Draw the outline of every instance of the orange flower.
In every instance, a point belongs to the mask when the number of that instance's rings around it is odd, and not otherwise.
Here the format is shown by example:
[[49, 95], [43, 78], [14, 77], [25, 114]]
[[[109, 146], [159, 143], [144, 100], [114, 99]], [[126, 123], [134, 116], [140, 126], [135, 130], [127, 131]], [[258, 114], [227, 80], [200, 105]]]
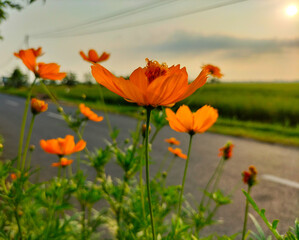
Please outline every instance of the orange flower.
[[173, 137], [172, 137], [168, 139], [163, 140], [166, 142], [172, 145], [180, 145], [180, 141], [177, 140]]
[[40, 143], [41, 148], [46, 152], [52, 154], [56, 154], [60, 156], [69, 155], [73, 153], [78, 152], [84, 149], [86, 145], [86, 143], [84, 140], [80, 140], [75, 146], [74, 137], [75, 136], [68, 135], [67, 134], [65, 138], [61, 138], [46, 140], [41, 140]]
[[254, 166], [250, 166], [249, 169], [249, 171], [243, 171], [242, 175], [243, 177], [243, 181], [244, 183], [249, 185], [249, 187], [250, 187], [256, 184], [257, 182], [256, 178], [257, 174], [257, 171], [255, 167]]
[[15, 56], [21, 59], [27, 68], [33, 72], [35, 72], [36, 66], [36, 58], [42, 54], [41, 51], [42, 51], [41, 48], [35, 49], [31, 48], [26, 50], [21, 50], [17, 53], [14, 53]]
[[13, 181], [17, 179], [17, 174], [13, 173], [11, 173], [10, 176]]
[[218, 156], [220, 157], [222, 156], [224, 160], [227, 160], [231, 158], [232, 156], [232, 150], [234, 146], [231, 142], [227, 142], [227, 144], [223, 147], [219, 149], [219, 152]]
[[41, 78], [45, 79], [54, 80], [61, 80], [65, 78], [66, 77], [66, 73], [64, 72], [59, 72], [60, 67], [58, 64], [54, 63], [47, 63], [49, 64], [42, 63], [38, 63], [38, 70], [34, 73]]
[[181, 158], [183, 159], [187, 159], [187, 155], [183, 154], [181, 149], [179, 148], [173, 149], [175, 148], [169, 147], [168, 146], [168, 150], [176, 156]]
[[100, 57], [99, 57], [97, 53], [94, 49], [91, 49], [90, 51], [89, 49], [88, 56], [85, 55], [83, 51], [80, 51], [80, 54], [83, 59], [89, 62], [93, 63], [97, 63], [107, 60], [110, 56], [111, 55], [105, 52], [104, 51]]
[[111, 91], [119, 95], [129, 102], [134, 102], [142, 106], [151, 106], [155, 107], [160, 106], [171, 106], [189, 96], [206, 83], [208, 71], [204, 69], [194, 81], [190, 84], [188, 84], [188, 76], [185, 67], [181, 69], [179, 65], [168, 68], [168, 67], [165, 63], [160, 64], [156, 61], [150, 61], [146, 58], [147, 66], [143, 68], [139, 67], [131, 74], [128, 81], [121, 77], [120, 78], [116, 77], [105, 68], [98, 64], [91, 66], [93, 75], [97, 82], [107, 88]]
[[194, 113], [191, 112], [188, 106], [184, 105], [182, 105], [177, 111], [176, 115], [171, 109], [167, 108], [166, 111], [167, 118], [166, 118], [169, 122], [170, 127], [174, 130], [180, 132], [186, 132], [193, 135], [193, 134], [198, 133], [203, 133], [215, 123], [218, 117], [218, 113], [216, 109], [215, 109], [210, 106], [206, 105], [199, 109]]
[[87, 107], [82, 103], [79, 106], [79, 108], [82, 114], [84, 115], [90, 120], [97, 122], [99, 122], [103, 120], [103, 117], [102, 116], [98, 116], [97, 114], [92, 111], [91, 110], [91, 109]]
[[65, 167], [71, 164], [72, 164], [73, 160], [70, 160], [66, 158], [60, 158], [60, 162], [52, 163], [52, 166], [55, 167]]
[[202, 66], [203, 71], [204, 69], [208, 71], [208, 73], [214, 77], [220, 78], [224, 75], [221, 72], [220, 68], [216, 66], [209, 64]]
[[32, 98], [31, 101], [31, 111], [33, 114], [37, 114], [43, 112], [45, 112], [48, 108], [48, 104], [41, 100], [35, 99], [37, 98]]

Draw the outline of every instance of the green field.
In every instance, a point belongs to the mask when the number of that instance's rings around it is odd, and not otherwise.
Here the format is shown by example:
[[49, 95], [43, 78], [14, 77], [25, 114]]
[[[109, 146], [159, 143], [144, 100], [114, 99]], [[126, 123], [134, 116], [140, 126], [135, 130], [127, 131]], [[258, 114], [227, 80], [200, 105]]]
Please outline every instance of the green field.
[[[176, 107], [184, 103], [188, 105], [195, 110], [204, 105], [208, 104], [218, 109], [220, 117], [216, 124], [210, 131], [226, 134], [245, 137], [249, 137], [260, 140], [270, 142], [287, 144], [299, 146], [299, 83], [222, 83], [218, 84], [206, 84], [190, 97], [177, 104]], [[127, 102], [117, 95], [101, 87], [107, 107], [102, 104], [100, 94], [101, 90], [99, 85], [87, 86], [89, 85], [79, 85], [74, 87], [58, 86], [50, 86], [51, 91], [61, 100], [78, 103], [83, 101], [93, 108], [101, 109], [105, 108], [110, 111], [129, 114], [133, 115], [136, 108], [134, 104]], [[27, 95], [27, 89], [7, 89], [1, 88], [0, 91], [21, 96]], [[40, 85], [34, 88], [33, 94], [41, 98], [46, 96]]]

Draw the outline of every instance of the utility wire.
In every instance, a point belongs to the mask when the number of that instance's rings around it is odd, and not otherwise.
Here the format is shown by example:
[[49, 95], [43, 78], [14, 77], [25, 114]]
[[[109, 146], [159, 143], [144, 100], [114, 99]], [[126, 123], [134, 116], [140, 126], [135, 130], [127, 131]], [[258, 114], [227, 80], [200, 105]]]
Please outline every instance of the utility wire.
[[[67, 34], [63, 34], [44, 37], [47, 38], [56, 38], [73, 37], [77, 36], [90, 35], [98, 33], [116, 31], [116, 30], [132, 28], [135, 27], [148, 24], [162, 21], [175, 18], [193, 14], [210, 10], [235, 4], [247, 1], [249, 0], [229, 0], [231, 1], [227, 1], [219, 3], [204, 7], [195, 8], [179, 13], [175, 13], [171, 15], [166, 16], [162, 16], [159, 18], [156, 17], [154, 18], [142, 21], [136, 23], [120, 24], [113, 27], [107, 27], [92, 31], [79, 32], [71, 34], [65, 33]], [[42, 37], [34, 37], [37, 38], [45, 38], [41, 36]]]
[[148, 3], [136, 8], [131, 8], [123, 9], [119, 11], [112, 14], [100, 17], [80, 24], [72, 25], [58, 29], [46, 32], [36, 34], [32, 34], [31, 37], [37, 38], [41, 38], [46, 37], [49, 35], [54, 34], [64, 33], [85, 27], [85, 28], [96, 24], [101, 24], [113, 21], [114, 20], [146, 11], [174, 2], [179, 1], [180, 0], [159, 0], [154, 2]]

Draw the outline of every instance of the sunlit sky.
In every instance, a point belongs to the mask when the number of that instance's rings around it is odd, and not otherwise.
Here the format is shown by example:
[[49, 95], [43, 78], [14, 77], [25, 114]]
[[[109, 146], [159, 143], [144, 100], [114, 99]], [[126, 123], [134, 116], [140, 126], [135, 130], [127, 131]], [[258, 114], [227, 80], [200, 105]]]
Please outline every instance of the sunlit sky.
[[117, 75], [128, 75], [139, 66], [145, 66], [145, 58], [153, 59], [162, 62], [166, 62], [169, 66], [179, 64], [186, 66], [190, 80], [196, 77], [200, 71], [202, 65], [210, 63], [219, 66], [224, 74], [223, 81], [290, 81], [299, 80], [299, 13], [291, 16], [286, 13], [287, 7], [291, 5], [299, 6], [298, 0], [194, 0], [55, 0], [48, 0], [44, 3], [40, 0], [26, 7], [21, 11], [10, 10], [8, 18], [0, 27], [4, 40], [0, 41], [0, 76], [9, 76], [14, 68], [18, 66], [25, 70], [20, 60], [13, 57], [13, 53], [21, 48], [27, 48], [24, 38], [29, 34], [29, 47], [42, 47], [45, 54], [38, 60], [45, 62], [55, 62], [61, 65], [61, 71], [77, 73], [79, 78], [83, 80], [83, 74], [90, 71], [90, 64], [82, 60], [79, 54], [80, 50], [87, 52], [91, 47], [100, 53], [104, 51], [111, 53], [110, 59], [101, 64]]

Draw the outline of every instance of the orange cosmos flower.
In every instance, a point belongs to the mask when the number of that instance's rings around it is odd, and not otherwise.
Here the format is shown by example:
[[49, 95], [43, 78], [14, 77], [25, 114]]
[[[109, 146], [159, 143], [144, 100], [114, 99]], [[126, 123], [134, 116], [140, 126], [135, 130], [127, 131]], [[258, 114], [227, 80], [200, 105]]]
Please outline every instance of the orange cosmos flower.
[[15, 56], [21, 59], [27, 68], [32, 71], [35, 72], [36, 66], [36, 58], [42, 55], [42, 50], [40, 46], [39, 48], [35, 50], [36, 49], [31, 48], [26, 50], [21, 50], [17, 53], [14, 53]]
[[66, 73], [64, 72], [59, 72], [60, 67], [58, 64], [54, 63], [47, 63], [49, 64], [43, 63], [38, 63], [38, 70], [34, 73], [41, 78], [45, 79], [54, 80], [61, 80], [65, 78], [66, 77]]
[[176, 140], [176, 138], [172, 137], [168, 139], [163, 140], [166, 142], [172, 145], [180, 145], [180, 141]]
[[221, 72], [220, 68], [216, 66], [209, 64], [202, 66], [202, 69], [204, 69], [208, 71], [208, 73], [214, 77], [220, 78], [224, 75]]
[[249, 169], [249, 171], [243, 171], [242, 175], [243, 177], [243, 181], [244, 183], [249, 185], [249, 187], [250, 187], [256, 184], [257, 182], [256, 178], [257, 174], [257, 170], [256, 170], [255, 166], [250, 166]]
[[55, 167], [65, 167], [71, 164], [72, 164], [73, 160], [70, 160], [66, 158], [60, 158], [60, 162], [52, 163], [52, 166]]
[[175, 148], [168, 147], [168, 150], [176, 156], [182, 158], [183, 159], [187, 159], [187, 155], [183, 154], [181, 149], [179, 148], [173, 149]]
[[219, 152], [218, 156], [220, 157], [222, 156], [224, 160], [227, 160], [231, 158], [232, 156], [232, 150], [234, 146], [231, 142], [227, 142], [227, 144], [223, 147], [219, 149]]
[[46, 152], [52, 154], [56, 154], [60, 156], [69, 155], [73, 153], [78, 152], [84, 149], [86, 145], [86, 143], [84, 140], [80, 140], [75, 146], [74, 137], [75, 136], [68, 135], [67, 134], [65, 138], [61, 138], [46, 140], [41, 140], [40, 143], [41, 148]]
[[79, 108], [82, 114], [84, 115], [90, 120], [97, 122], [99, 122], [103, 120], [103, 117], [102, 116], [98, 116], [97, 114], [92, 111], [91, 110], [91, 109], [87, 107], [82, 103], [79, 106]]
[[13, 181], [17, 179], [18, 176], [16, 175], [18, 174], [12, 173], [11, 172], [10, 176]]
[[188, 84], [188, 76], [185, 67], [181, 69], [179, 65], [168, 68], [168, 67], [165, 63], [160, 64], [156, 61], [151, 61], [146, 58], [147, 66], [143, 68], [139, 67], [131, 74], [128, 81], [121, 77], [120, 78], [116, 77], [105, 68], [98, 64], [91, 66], [92, 70], [92, 74], [98, 83], [104, 86], [113, 92], [119, 95], [129, 102], [134, 102], [142, 106], [150, 106], [154, 107], [161, 106], [171, 106], [189, 96], [199, 88], [204, 85], [207, 79], [208, 70], [203, 69], [197, 78], [190, 84]]
[[198, 133], [203, 133], [215, 123], [218, 117], [218, 111], [212, 107], [207, 105], [206, 105], [199, 109], [194, 113], [191, 112], [188, 106], [184, 105], [182, 105], [177, 111], [176, 115], [171, 109], [167, 108], [166, 111], [167, 118], [166, 118], [169, 122], [170, 127], [174, 130], [180, 132], [186, 132], [193, 135], [193, 134]]
[[45, 112], [48, 108], [48, 104], [41, 100], [35, 99], [37, 98], [32, 98], [31, 101], [31, 111], [33, 114], [37, 114], [43, 112]]
[[97, 53], [94, 49], [91, 49], [90, 51], [89, 49], [88, 56], [85, 55], [83, 51], [80, 51], [80, 54], [83, 59], [89, 62], [93, 63], [97, 63], [107, 60], [110, 56], [111, 55], [105, 52], [104, 51], [100, 57], [99, 57]]

